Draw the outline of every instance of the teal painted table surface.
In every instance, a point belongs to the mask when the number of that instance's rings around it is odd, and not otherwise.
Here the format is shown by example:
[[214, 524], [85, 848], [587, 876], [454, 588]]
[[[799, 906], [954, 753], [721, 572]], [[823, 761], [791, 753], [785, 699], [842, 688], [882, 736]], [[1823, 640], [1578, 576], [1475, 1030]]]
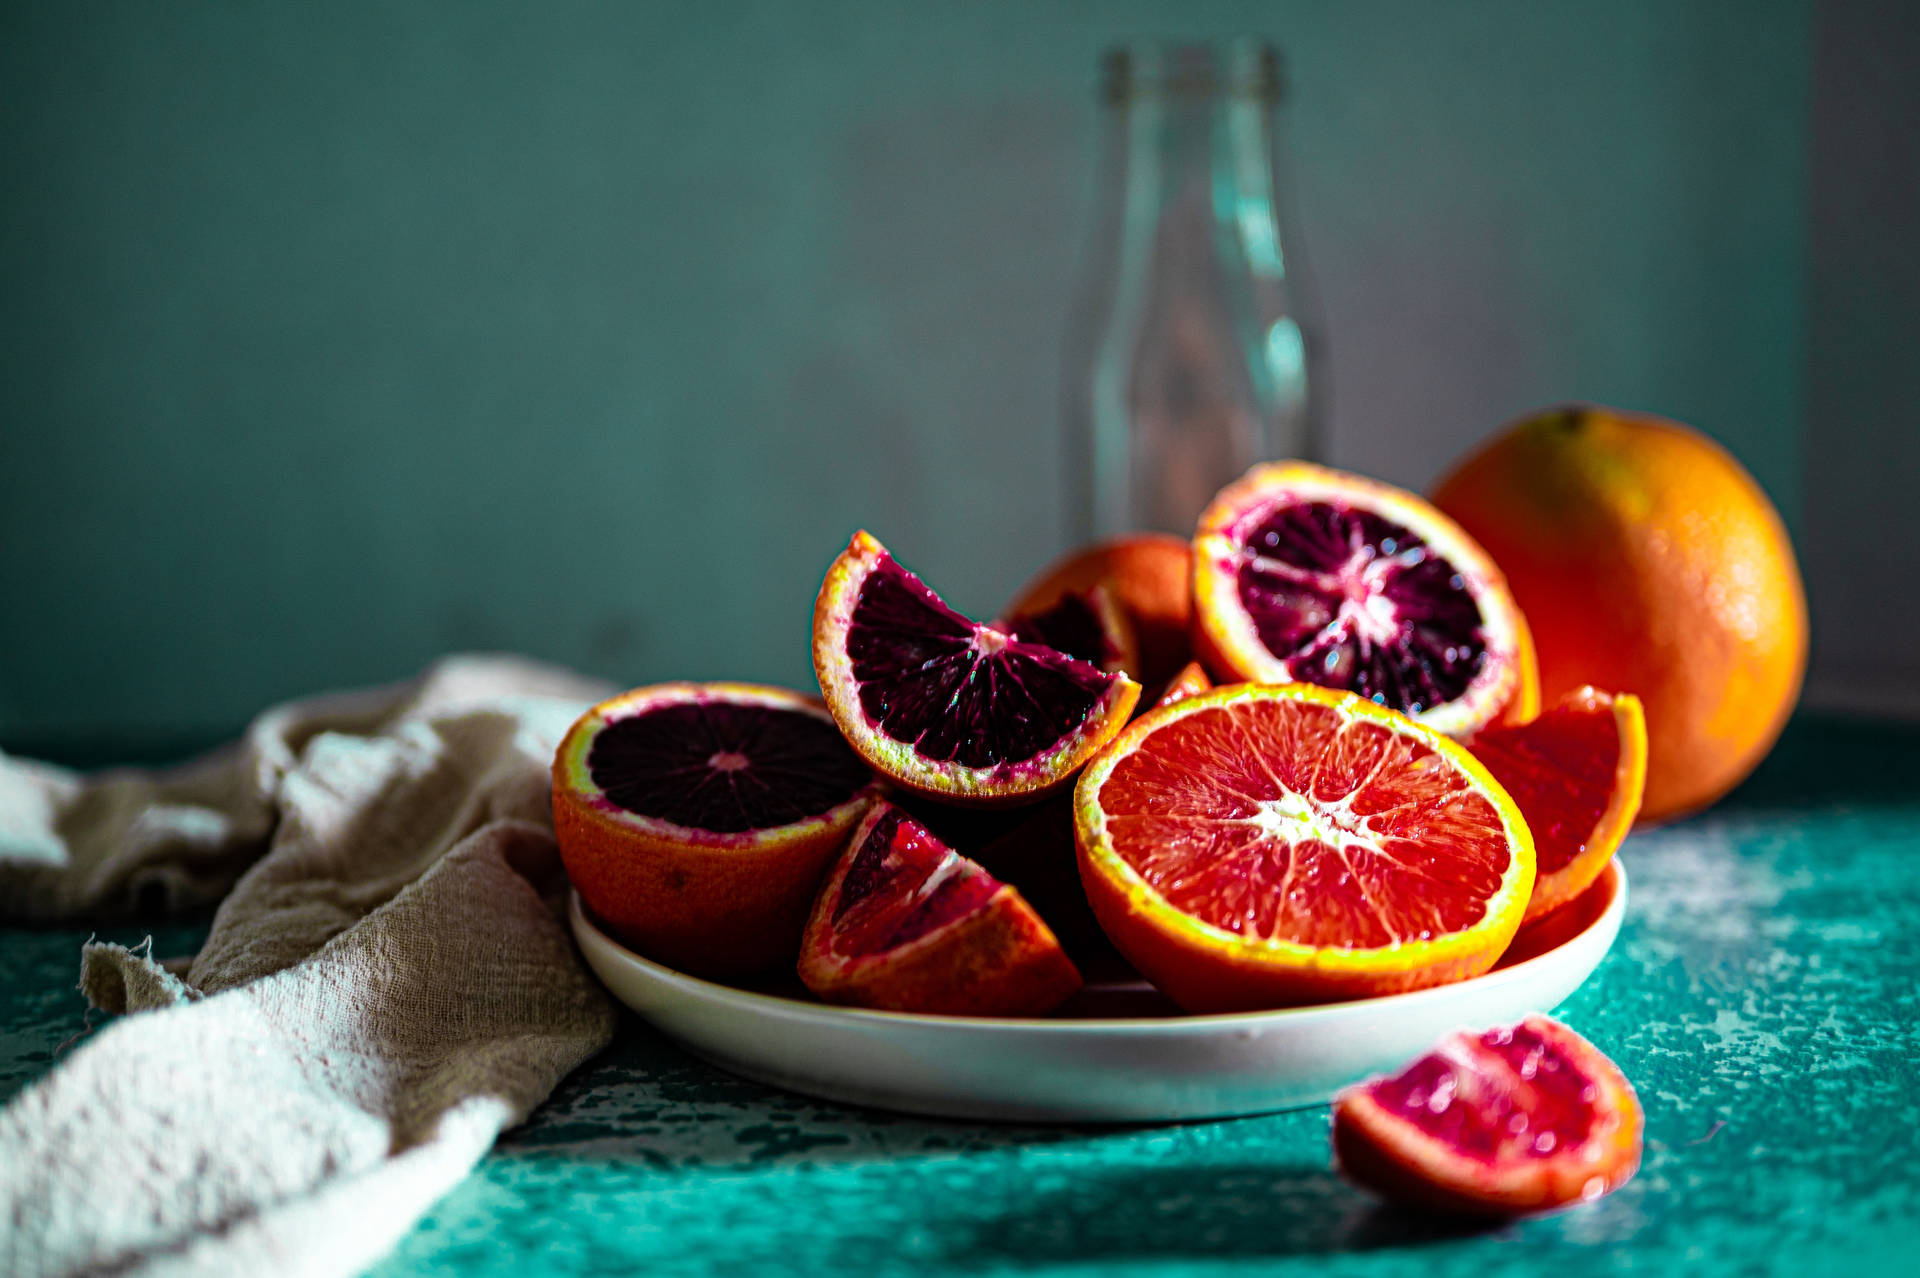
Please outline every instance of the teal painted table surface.
[[[1012, 1127], [922, 1120], [815, 1101], [737, 1079], [689, 1057], [629, 1015], [610, 1049], [574, 1075], [420, 1222], [375, 1274], [914, 1274], [1056, 1271], [1180, 1274], [1302, 1272], [1358, 1275], [1920, 1273], [1920, 730], [1800, 719], [1754, 779], [1710, 814], [1633, 837], [1624, 848], [1633, 893], [1620, 941], [1596, 974], [1558, 1013], [1621, 1064], [1646, 1106], [1646, 1156], [1638, 1177], [1610, 1198], [1560, 1214], [1487, 1228], [1384, 1208], [1333, 1173], [1324, 1107], [1219, 1123], [1123, 1128]], [[11, 1096], [89, 1032], [75, 980], [83, 930], [8, 932], [0, 952], [0, 1094]], [[192, 953], [205, 927], [175, 924], [104, 933], [130, 943], [152, 934], [156, 954]]]

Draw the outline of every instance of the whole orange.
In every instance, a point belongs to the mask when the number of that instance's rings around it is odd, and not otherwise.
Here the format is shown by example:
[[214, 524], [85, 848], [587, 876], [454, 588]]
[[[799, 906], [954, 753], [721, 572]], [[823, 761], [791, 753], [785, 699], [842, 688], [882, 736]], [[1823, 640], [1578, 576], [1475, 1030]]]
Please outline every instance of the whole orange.
[[1542, 701], [1553, 703], [1583, 684], [1637, 695], [1644, 704], [1649, 752], [1641, 822], [1661, 821], [1705, 807], [1746, 777], [1771, 748], [1796, 702], [1807, 658], [1808, 624], [1803, 584], [1783, 522], [1762, 489], [1726, 450], [1697, 430], [1669, 420], [1583, 405], [1554, 409], [1511, 425], [1462, 463], [1434, 488], [1434, 502], [1476, 538], [1499, 565], [1530, 625], [1537, 650]]

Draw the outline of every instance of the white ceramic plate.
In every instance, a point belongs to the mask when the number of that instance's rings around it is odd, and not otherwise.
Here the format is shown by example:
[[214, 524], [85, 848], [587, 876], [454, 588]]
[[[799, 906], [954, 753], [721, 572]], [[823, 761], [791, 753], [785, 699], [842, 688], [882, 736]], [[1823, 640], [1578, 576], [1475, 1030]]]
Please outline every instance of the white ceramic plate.
[[571, 926], [590, 965], [615, 996], [689, 1051], [729, 1071], [769, 1084], [834, 1100], [935, 1116], [1022, 1121], [1107, 1122], [1177, 1121], [1251, 1114], [1321, 1103], [1347, 1083], [1402, 1065], [1455, 1027], [1484, 1028], [1555, 1008], [1592, 973], [1618, 934], [1626, 903], [1627, 879], [1615, 860], [1594, 890], [1573, 907], [1572, 935], [1533, 957], [1513, 956], [1477, 980], [1351, 1003], [1255, 1013], [1182, 1016], [1143, 983], [1090, 986], [1062, 1018], [1026, 1019], [950, 1017], [847, 1009], [723, 985], [688, 976], [636, 955], [598, 929], [572, 897]]

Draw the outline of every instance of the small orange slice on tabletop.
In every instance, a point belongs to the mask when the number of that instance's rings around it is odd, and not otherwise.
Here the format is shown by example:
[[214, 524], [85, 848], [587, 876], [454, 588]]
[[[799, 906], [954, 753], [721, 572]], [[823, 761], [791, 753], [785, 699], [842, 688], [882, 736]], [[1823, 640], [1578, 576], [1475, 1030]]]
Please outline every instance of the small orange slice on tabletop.
[[595, 706], [575, 722], [556, 752], [552, 771], [555, 832], [564, 865], [584, 904], [617, 936], [646, 956], [702, 976], [740, 976], [793, 961], [819, 879], [880, 791], [880, 783], [844, 740], [819, 701], [781, 688], [729, 683], [668, 683], [634, 690]]
[[1642, 1158], [1644, 1114], [1632, 1086], [1613, 1062], [1569, 1027], [1536, 1014], [1515, 1025], [1478, 1033], [1456, 1031], [1396, 1075], [1375, 1078], [1343, 1090], [1333, 1101], [1332, 1143], [1341, 1172], [1385, 1197], [1416, 1206], [1495, 1219], [1596, 1200], [1632, 1178]]
[[1069, 783], [1075, 772], [1124, 725], [1141, 692], [1136, 682], [1040, 643], [1023, 641], [957, 613], [863, 530], [833, 563], [817, 597], [813, 628], [814, 668], [828, 708], [847, 741], [871, 767], [905, 788], [943, 801], [984, 805], [1032, 802]]
[[1081, 876], [1091, 907], [1117, 948], [1170, 998], [1192, 1013], [1247, 1010], [1390, 994], [1477, 976], [1493, 966], [1520, 926], [1536, 873], [1532, 837], [1513, 801], [1466, 749], [1437, 731], [1354, 694], [1299, 684], [1226, 686], [1153, 710], [1129, 727], [1083, 771], [1075, 793], [1075, 836]]
[[1220, 492], [1203, 515], [1193, 544], [1194, 648], [1220, 682], [1307, 683], [1351, 691], [1462, 739], [1490, 723], [1529, 719], [1538, 707], [1538, 682], [1534, 652], [1525, 621], [1494, 562], [1456, 523], [1417, 495], [1361, 476], [1298, 461], [1260, 465]]
[[1471, 751], [1516, 802], [1534, 838], [1538, 870], [1525, 921], [1531, 922], [1573, 900], [1599, 877], [1628, 833], [1640, 808], [1647, 767], [1647, 736], [1641, 704], [1633, 695], [1607, 693], [1585, 686], [1524, 725], [1492, 727], [1473, 737]]

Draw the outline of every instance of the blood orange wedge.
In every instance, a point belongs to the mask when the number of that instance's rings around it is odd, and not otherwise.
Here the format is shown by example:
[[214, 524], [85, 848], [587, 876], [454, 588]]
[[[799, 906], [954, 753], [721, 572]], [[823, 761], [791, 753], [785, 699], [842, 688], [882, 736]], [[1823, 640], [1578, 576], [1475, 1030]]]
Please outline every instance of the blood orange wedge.
[[820, 874], [878, 793], [879, 784], [817, 701], [786, 690], [745, 684], [668, 683], [634, 690], [593, 707], [574, 724], [557, 750], [552, 770], [555, 831], [564, 864], [585, 905], [618, 937], [648, 956], [700, 975], [738, 975], [792, 961]]
[[847, 740], [872, 767], [909, 789], [954, 802], [1006, 803], [1032, 800], [1061, 785], [1124, 724], [1140, 693], [1137, 683], [1040, 644], [1024, 642], [955, 613], [863, 530], [832, 565], [816, 601], [813, 631], [813, 664], [828, 707]]
[[1171, 999], [1193, 1012], [1233, 1011], [1388, 994], [1475, 976], [1492, 967], [1519, 927], [1534, 877], [1533, 841], [1511, 799], [1463, 747], [1431, 729], [1355, 695], [1299, 684], [1222, 687], [1152, 711], [1131, 726], [1084, 770], [1075, 793], [1076, 841], [1082, 878], [1092, 908], [1116, 946]]
[[1170, 705], [1211, 689], [1213, 685], [1204, 668], [1197, 662], [1189, 662], [1168, 681], [1155, 702], [1155, 707]]
[[1139, 665], [1138, 645], [1132, 625], [1106, 585], [1096, 585], [1083, 592], [1064, 592], [1045, 608], [1023, 613], [1014, 613], [996, 626], [1018, 640], [1041, 644], [1109, 671], [1137, 672]]
[[1537, 706], [1537, 672], [1525, 623], [1497, 567], [1459, 526], [1414, 494], [1354, 475], [1296, 461], [1257, 466], [1221, 492], [1203, 515], [1193, 547], [1195, 651], [1218, 679], [1271, 683], [1301, 681], [1353, 692], [1462, 738], [1492, 722], [1531, 717]]
[[1606, 693], [1584, 686], [1525, 725], [1492, 727], [1473, 737], [1471, 751], [1517, 803], [1536, 842], [1537, 875], [1525, 919], [1530, 922], [1577, 898], [1600, 874], [1629, 831], [1640, 807], [1647, 762], [1647, 738], [1641, 704], [1634, 695]]
[[1065, 594], [1084, 594], [1097, 586], [1107, 589], [1136, 633], [1140, 663], [1128, 672], [1148, 685], [1165, 679], [1189, 658], [1191, 614], [1190, 549], [1187, 540], [1162, 533], [1136, 533], [1085, 546], [1046, 566], [1020, 590], [1004, 615], [1023, 615], [1050, 609]]
[[1015, 890], [945, 845], [908, 814], [882, 800], [867, 814], [821, 887], [808, 921], [797, 970], [803, 983], [823, 1000], [886, 1010], [962, 1015], [1037, 1016], [1052, 1010], [1081, 987], [1081, 977], [1046, 925]]
[[1343, 1172], [1386, 1197], [1428, 1207], [1486, 1216], [1509, 1216], [1593, 1200], [1625, 1183], [1638, 1167], [1642, 1145], [1643, 1115], [1631, 1086], [1613, 1063], [1583, 1038], [1546, 1016], [1530, 1016], [1518, 1025], [1481, 1034], [1455, 1033], [1397, 1075], [1372, 1080], [1342, 1092], [1333, 1103], [1332, 1143]]

